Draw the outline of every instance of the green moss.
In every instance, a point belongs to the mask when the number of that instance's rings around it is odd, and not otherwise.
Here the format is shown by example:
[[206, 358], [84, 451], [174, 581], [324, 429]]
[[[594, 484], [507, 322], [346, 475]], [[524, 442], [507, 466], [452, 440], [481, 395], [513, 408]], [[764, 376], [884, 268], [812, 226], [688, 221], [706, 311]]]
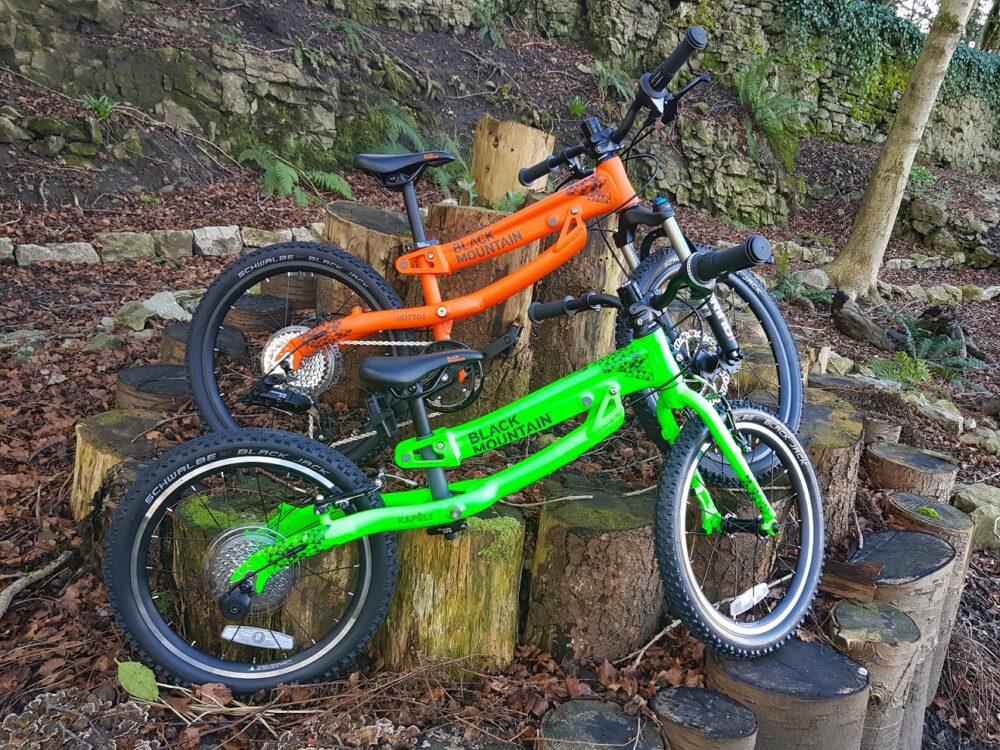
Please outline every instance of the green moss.
[[468, 518], [469, 531], [477, 533], [492, 535], [492, 540], [489, 545], [478, 552], [478, 556], [486, 560], [505, 559], [517, 555], [522, 546], [524, 534], [524, 523], [519, 513], [501, 512], [494, 514], [475, 516]]
[[212, 533], [232, 527], [254, 522], [256, 519], [246, 513], [230, 507], [212, 507], [212, 496], [193, 496], [185, 499], [176, 506], [175, 513], [187, 524], [194, 528]]
[[924, 505], [919, 507], [916, 509], [917, 513], [930, 518], [935, 519], [940, 518], [940, 513], [932, 507]]

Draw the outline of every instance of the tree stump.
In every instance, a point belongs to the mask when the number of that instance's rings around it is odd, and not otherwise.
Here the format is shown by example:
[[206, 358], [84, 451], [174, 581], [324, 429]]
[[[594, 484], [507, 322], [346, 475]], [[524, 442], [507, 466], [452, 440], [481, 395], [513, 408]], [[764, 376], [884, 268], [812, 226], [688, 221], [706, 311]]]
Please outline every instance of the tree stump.
[[[531, 327], [526, 314], [532, 292], [530, 287], [472, 318], [454, 322], [451, 338], [477, 349], [482, 349], [507, 332], [511, 323], [519, 320], [522, 326], [520, 341], [510, 358], [497, 358], [487, 365], [484, 387], [478, 400], [458, 416], [450, 418], [452, 422], [464, 421], [489, 412], [520, 398], [528, 392], [533, 358], [529, 344]], [[539, 254], [539, 243], [532, 243], [524, 247], [502, 254], [478, 264], [465, 268], [442, 282], [442, 295], [451, 298], [475, 291], [522, 266]], [[442, 242], [454, 240], [475, 232], [502, 218], [505, 214], [487, 209], [437, 204], [431, 206], [426, 225], [427, 233]], [[415, 287], [407, 301], [411, 305], [423, 304], [422, 293]], [[446, 418], [440, 424], [449, 424]]]
[[573, 496], [593, 496], [588, 500], [574, 500], [542, 506], [531, 573], [527, 620], [523, 641], [553, 653], [557, 659], [615, 659], [643, 646], [656, 631], [663, 602], [661, 584], [654, 553], [652, 526], [653, 507], [648, 497], [632, 497], [576, 485], [571, 490]]
[[138, 365], [119, 372], [116, 384], [116, 405], [118, 409], [142, 409], [153, 411], [176, 413], [192, 399], [185, 367], [181, 365], [159, 365]]
[[243, 294], [236, 302], [224, 318], [224, 324], [239, 331], [244, 334], [272, 333], [288, 325], [290, 308], [287, 301], [281, 298], [259, 294]]
[[601, 700], [580, 699], [569, 701], [546, 713], [540, 724], [537, 746], [540, 750], [595, 750], [618, 747], [633, 750], [662, 750], [664, 746], [652, 722], [642, 716], [629, 716], [616, 704]]
[[871, 485], [878, 488], [896, 490], [906, 493], [944, 499], [949, 497], [957, 475], [958, 465], [953, 458], [942, 453], [899, 444], [876, 443], [869, 446], [865, 452], [863, 462]]
[[930, 498], [898, 492], [889, 495], [884, 512], [884, 516], [888, 524], [895, 528], [931, 533], [950, 543], [956, 552], [956, 558], [942, 610], [942, 615], [937, 636], [937, 644], [929, 673], [926, 703], [929, 707], [935, 696], [948, 649], [952, 632], [959, 608], [973, 545], [975, 525], [969, 516], [951, 505], [938, 502]]
[[865, 603], [841, 600], [832, 609], [829, 624], [829, 631], [836, 647], [864, 665], [869, 671], [872, 681], [861, 747], [865, 750], [895, 750], [901, 731], [907, 697], [916, 666], [915, 656], [918, 650], [921, 633], [911, 618], [903, 612], [881, 601]]
[[902, 427], [899, 423], [879, 416], [870, 415], [866, 415], [862, 417], [863, 431], [863, 438], [866, 445], [871, 443], [880, 442], [893, 444], [898, 443], [901, 435]]
[[882, 562], [883, 567], [876, 582], [875, 599], [891, 605], [910, 616], [922, 635], [915, 659], [916, 668], [907, 696], [899, 747], [903, 750], [920, 749], [927, 691], [940, 622], [956, 556], [952, 544], [931, 534], [913, 531], [887, 530], [867, 533], [864, 537], [864, 546], [851, 557], [851, 562]]
[[[183, 365], [185, 361], [187, 336], [190, 329], [190, 323], [174, 323], [163, 328], [161, 332], [160, 346], [158, 360], [159, 364], [174, 364]], [[216, 341], [216, 352], [233, 359], [246, 359], [246, 338], [237, 330], [222, 325]]]
[[329, 243], [365, 261], [386, 278], [391, 279], [394, 287], [405, 298], [404, 290], [396, 285], [399, 280], [395, 270], [395, 262], [403, 247], [413, 242], [407, 218], [403, 213], [367, 205], [353, 201], [336, 201], [326, 205], [325, 238]]
[[73, 481], [70, 498], [72, 517], [78, 522], [93, 510], [95, 497], [99, 494], [108, 474], [114, 466], [128, 459], [145, 459], [153, 456], [153, 447], [143, 436], [160, 422], [160, 416], [154, 413], [134, 410], [120, 410], [90, 416], [76, 424], [76, 448]]
[[499, 121], [485, 114], [477, 123], [474, 132], [470, 170], [479, 199], [489, 204], [495, 204], [506, 196], [509, 190], [524, 193], [531, 189], [544, 190], [547, 177], [538, 178], [530, 187], [523, 187], [518, 180], [518, 173], [520, 169], [534, 164], [551, 155], [555, 144], [555, 136], [514, 121]]
[[862, 437], [863, 429], [860, 417], [854, 407], [829, 393], [811, 388], [806, 390], [800, 435], [814, 465], [822, 494], [827, 537], [830, 544], [839, 543], [849, 536], [854, 528], [853, 520], [859, 477], [859, 468], [863, 445]]
[[739, 659], [709, 652], [706, 664], [706, 685], [727, 695], [752, 711], [758, 720], [756, 750], [857, 750], [861, 744], [870, 679], [866, 668], [821, 641], [806, 642], [793, 638], [774, 653], [757, 659]]
[[460, 671], [463, 667], [495, 669], [505, 667], [513, 657], [517, 632], [518, 603], [525, 526], [520, 512], [505, 506], [468, 518], [468, 528], [457, 539], [449, 541], [420, 529], [398, 532], [400, 567], [395, 593], [387, 616], [373, 642], [373, 653], [384, 661], [386, 668], [398, 671], [413, 668], [426, 659], [438, 660], [461, 659], [450, 671]]
[[670, 750], [754, 750], [758, 725], [754, 713], [738, 702], [721, 693], [705, 688], [674, 687], [659, 691], [651, 699], [649, 705], [660, 721], [660, 731]]
[[314, 309], [316, 305], [317, 276], [303, 272], [293, 272], [267, 278], [260, 285], [260, 294], [287, 301], [290, 310], [295, 311]]

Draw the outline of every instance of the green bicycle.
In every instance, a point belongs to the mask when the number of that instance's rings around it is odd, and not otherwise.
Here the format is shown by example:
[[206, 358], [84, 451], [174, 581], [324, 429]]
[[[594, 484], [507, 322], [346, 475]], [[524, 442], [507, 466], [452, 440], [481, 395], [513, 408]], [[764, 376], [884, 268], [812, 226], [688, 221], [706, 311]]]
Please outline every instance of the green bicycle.
[[[534, 321], [608, 306], [628, 317], [633, 335], [629, 345], [505, 407], [459, 426], [430, 430], [425, 399], [476, 371], [482, 353], [459, 349], [407, 357], [373, 357], [359, 371], [369, 383], [390, 390], [408, 404], [416, 435], [395, 447], [395, 464], [426, 473], [427, 488], [384, 493], [382, 473], [374, 482], [343, 455], [303, 436], [251, 428], [209, 435], [173, 449], [130, 489], [115, 515], [106, 540], [104, 575], [113, 612], [139, 654], [170, 678], [194, 683], [223, 682], [240, 692], [272, 687], [281, 682], [320, 680], [341, 673], [361, 653], [384, 618], [393, 592], [397, 566], [395, 531], [420, 528], [449, 537], [462, 532], [464, 519], [561, 468], [621, 428], [630, 396], [659, 392], [656, 410], [664, 438], [672, 444], [663, 467], [656, 500], [655, 549], [670, 610], [711, 649], [751, 658], [778, 647], [802, 621], [814, 598], [822, 567], [824, 540], [821, 498], [810, 462], [795, 436], [777, 417], [754, 406], [701, 396], [688, 359], [676, 360], [660, 314], [683, 285], [696, 295], [710, 292], [717, 279], [771, 257], [768, 241], [756, 236], [727, 251], [695, 254], [677, 268], [664, 293], [643, 293], [630, 283], [616, 295], [594, 294], [531, 306]], [[469, 458], [572, 421], [569, 430], [532, 455], [486, 478], [449, 482], [445, 473]], [[732, 470], [707, 482], [699, 468], [709, 455], [723, 455]], [[771, 460], [751, 470], [744, 457], [766, 448]], [[689, 415], [682, 429], [674, 417], [678, 409]]]

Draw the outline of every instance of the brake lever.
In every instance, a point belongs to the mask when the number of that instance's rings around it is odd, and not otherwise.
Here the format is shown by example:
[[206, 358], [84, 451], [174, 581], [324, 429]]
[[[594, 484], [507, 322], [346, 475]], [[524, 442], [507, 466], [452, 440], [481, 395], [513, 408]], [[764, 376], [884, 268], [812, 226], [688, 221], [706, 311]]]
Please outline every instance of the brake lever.
[[567, 166], [569, 167], [574, 178], [581, 179], [594, 174], [595, 169], [584, 165], [581, 157], [577, 156], [568, 160]]
[[667, 95], [664, 105], [662, 114], [659, 119], [659, 123], [658, 127], [663, 127], [673, 122], [676, 118], [680, 100], [689, 93], [697, 86], [711, 81], [711, 76], [703, 74], [696, 77], [674, 95]]

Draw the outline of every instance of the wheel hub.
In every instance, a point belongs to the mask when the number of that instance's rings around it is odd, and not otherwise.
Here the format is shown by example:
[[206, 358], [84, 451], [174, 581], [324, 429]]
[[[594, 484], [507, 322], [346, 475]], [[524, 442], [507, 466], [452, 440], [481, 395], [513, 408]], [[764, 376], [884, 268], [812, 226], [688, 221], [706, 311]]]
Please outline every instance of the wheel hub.
[[234, 571], [256, 552], [280, 541], [285, 537], [273, 529], [258, 525], [247, 525], [228, 529], [215, 537], [209, 546], [204, 559], [203, 574], [209, 590], [222, 609], [223, 616], [230, 620], [241, 619], [248, 614], [267, 614], [280, 608], [286, 596], [299, 577], [298, 564], [292, 564], [275, 571], [268, 579], [261, 594], [252, 596], [238, 587], [234, 591], [231, 578]]
[[[716, 348], [714, 338], [707, 336], [696, 330], [688, 330], [679, 334], [673, 343], [672, 350], [682, 366], [690, 366], [689, 371], [703, 380], [700, 390], [701, 393], [712, 392], [722, 395], [726, 394], [731, 381], [730, 373], [720, 365], [717, 357], [705, 357], [699, 356], [706, 352], [714, 352]], [[705, 367], [699, 363], [709, 360], [713, 361], [714, 367]]]
[[[323, 393], [335, 383], [341, 374], [343, 364], [341, 352], [336, 345], [326, 346], [302, 359], [298, 367], [287, 374], [286, 385], [313, 396]], [[290, 341], [310, 330], [307, 326], [288, 326], [277, 331], [272, 335], [263, 349], [261, 356], [262, 371], [266, 374], [281, 371], [279, 355]]]

